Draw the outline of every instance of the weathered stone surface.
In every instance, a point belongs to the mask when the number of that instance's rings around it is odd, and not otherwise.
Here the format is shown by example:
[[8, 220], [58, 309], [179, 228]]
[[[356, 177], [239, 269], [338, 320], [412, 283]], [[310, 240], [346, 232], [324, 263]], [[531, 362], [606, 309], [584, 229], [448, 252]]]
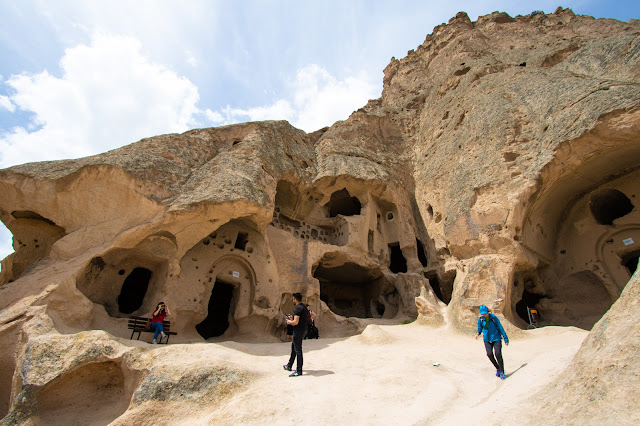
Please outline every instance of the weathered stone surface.
[[[249, 123], [148, 138], [119, 149], [84, 159], [25, 164], [0, 171], [0, 218], [13, 233], [15, 253], [3, 260], [0, 281], [0, 355], [0, 409], [6, 423], [62, 420], [65, 392], [94, 393], [119, 408], [108, 412], [84, 413], [87, 422], [142, 422], [159, 404], [205, 403], [250, 379], [228, 367], [172, 364], [127, 345], [126, 317], [150, 314], [161, 299], [170, 306], [174, 343], [233, 340], [274, 342], [285, 338], [284, 314], [292, 311], [291, 294], [300, 291], [315, 313], [322, 337], [340, 337], [364, 332], [361, 342], [392, 345], [394, 339], [376, 326], [414, 321], [431, 326], [448, 322], [467, 333], [474, 329], [478, 305], [489, 305], [515, 339], [528, 324], [527, 307], [540, 311], [540, 325], [596, 326], [571, 372], [578, 386], [597, 374], [618, 336], [627, 355], [637, 342], [624, 333], [624, 314], [638, 298], [632, 287], [616, 302], [636, 268], [640, 254], [640, 193], [640, 21], [596, 20], [561, 8], [554, 13], [513, 17], [497, 12], [472, 22], [464, 12], [434, 30], [420, 47], [385, 67], [383, 95], [331, 127], [308, 134], [282, 121]], [[602, 394], [608, 372], [592, 393], [607, 404], [623, 392], [623, 386]], [[630, 372], [638, 367], [631, 359], [612, 356]]]

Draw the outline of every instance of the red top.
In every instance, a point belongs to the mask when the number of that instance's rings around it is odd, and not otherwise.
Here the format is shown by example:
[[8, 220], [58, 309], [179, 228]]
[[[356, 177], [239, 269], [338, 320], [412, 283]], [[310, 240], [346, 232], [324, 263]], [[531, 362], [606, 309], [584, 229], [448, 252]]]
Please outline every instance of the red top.
[[158, 322], [162, 323], [166, 315], [166, 314], [163, 313], [157, 316], [154, 315], [152, 318], [152, 323]]

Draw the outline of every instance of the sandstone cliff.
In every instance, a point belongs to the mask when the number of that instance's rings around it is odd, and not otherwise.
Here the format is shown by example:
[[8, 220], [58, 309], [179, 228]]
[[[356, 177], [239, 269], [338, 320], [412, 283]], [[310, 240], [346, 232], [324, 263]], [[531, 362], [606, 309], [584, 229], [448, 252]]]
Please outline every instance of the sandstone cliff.
[[[397, 324], [419, 317], [420, 323], [436, 326], [443, 322], [439, 307], [447, 303], [447, 316], [462, 330], [472, 329], [479, 304], [486, 304], [503, 318], [510, 331], [528, 328], [527, 307], [540, 311], [540, 325], [572, 325], [589, 330], [614, 305], [608, 321], [625, 322], [620, 312], [637, 301], [637, 294], [627, 289], [624, 303], [616, 302], [637, 266], [640, 249], [640, 214], [637, 201], [640, 164], [640, 22], [596, 19], [559, 8], [555, 13], [513, 17], [497, 12], [472, 22], [463, 12], [435, 29], [421, 46], [385, 67], [383, 96], [326, 129], [308, 135], [283, 121], [257, 122], [152, 137], [91, 158], [20, 165], [0, 171], [0, 218], [13, 233], [15, 253], [3, 260], [0, 278], [0, 338], [9, 343], [1, 349], [0, 410], [11, 421], [58, 415], [54, 405], [41, 408], [36, 402], [60, 388], [74, 389], [85, 375], [121, 390], [113, 402], [135, 412], [163, 377], [174, 383], [214, 383], [224, 375], [226, 386], [252, 379], [234, 370], [178, 371], [126, 344], [128, 316], [149, 314], [160, 299], [170, 304], [175, 343], [232, 340], [276, 341], [285, 336], [282, 318], [292, 293], [300, 290], [316, 313], [323, 336], [345, 336], [361, 332], [367, 324]], [[620, 329], [608, 331], [630, 347], [637, 346]], [[32, 366], [46, 360], [47, 374], [39, 374]], [[587, 342], [582, 353], [600, 354]], [[575, 364], [594, 368], [580, 355]], [[199, 400], [213, 397], [194, 388]], [[597, 325], [588, 342], [600, 339]], [[629, 357], [619, 363], [638, 369]]]

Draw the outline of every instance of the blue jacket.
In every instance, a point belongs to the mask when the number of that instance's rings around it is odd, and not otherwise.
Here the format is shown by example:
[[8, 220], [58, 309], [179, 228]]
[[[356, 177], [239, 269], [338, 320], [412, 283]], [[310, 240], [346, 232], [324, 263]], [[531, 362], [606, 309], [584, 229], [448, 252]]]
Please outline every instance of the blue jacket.
[[482, 315], [478, 319], [477, 333], [483, 332], [484, 336], [483, 337], [485, 342], [492, 342], [501, 341], [503, 335], [505, 342], [509, 342], [508, 337], [504, 329], [499, 320], [495, 315], [490, 313], [488, 321], [488, 329], [485, 329], [485, 322], [487, 321]]

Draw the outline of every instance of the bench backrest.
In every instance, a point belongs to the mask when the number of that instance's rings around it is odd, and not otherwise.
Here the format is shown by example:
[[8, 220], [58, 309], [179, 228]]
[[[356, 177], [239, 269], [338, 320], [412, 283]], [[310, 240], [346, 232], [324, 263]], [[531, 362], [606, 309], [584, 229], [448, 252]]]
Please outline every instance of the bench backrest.
[[[151, 318], [141, 317], [137, 316], [133, 316], [129, 318], [128, 325], [128, 329], [145, 329], [147, 322], [151, 322]], [[163, 328], [165, 332], [170, 332], [170, 320], [163, 320]]]

